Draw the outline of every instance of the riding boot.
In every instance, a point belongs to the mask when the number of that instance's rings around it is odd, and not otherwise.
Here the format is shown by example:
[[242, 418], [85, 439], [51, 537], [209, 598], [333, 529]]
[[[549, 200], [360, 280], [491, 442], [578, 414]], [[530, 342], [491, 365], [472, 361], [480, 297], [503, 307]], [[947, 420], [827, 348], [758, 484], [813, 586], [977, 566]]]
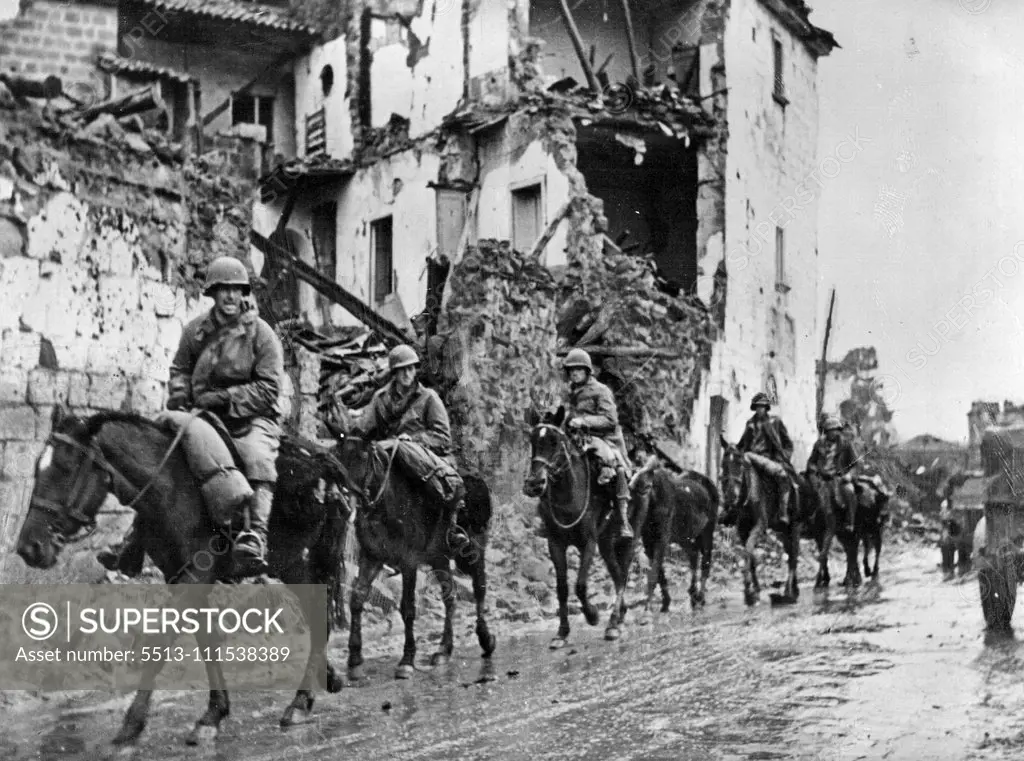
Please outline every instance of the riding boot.
[[790, 522], [789, 510], [790, 494], [790, 487], [788, 482], [784, 485], [780, 485], [779, 506], [777, 521], [779, 525], [788, 526]]
[[97, 555], [98, 562], [109, 571], [117, 571], [130, 578], [138, 576], [142, 571], [145, 555], [140, 536], [134, 522], [122, 541], [101, 551]]
[[260, 481], [252, 484], [254, 493], [249, 505], [249, 518], [248, 529], [241, 532], [235, 541], [233, 554], [234, 566], [234, 576], [239, 577], [258, 576], [267, 572], [268, 568], [266, 556], [267, 552], [267, 531], [274, 494], [272, 483]]
[[634, 537], [629, 518], [629, 511], [630, 497], [628, 479], [624, 468], [620, 467], [617, 469], [616, 498], [621, 524], [619, 534], [620, 538], [632, 538]]
[[448, 508], [448, 518], [447, 539], [449, 547], [453, 550], [457, 550], [469, 544], [470, 540], [469, 536], [458, 524], [458, 517], [465, 507], [464, 499], [459, 498], [455, 505]]
[[846, 503], [847, 519], [845, 527], [846, 532], [851, 533], [855, 533], [855, 522], [857, 502], [856, 492], [852, 495], [841, 492], [842, 498]]

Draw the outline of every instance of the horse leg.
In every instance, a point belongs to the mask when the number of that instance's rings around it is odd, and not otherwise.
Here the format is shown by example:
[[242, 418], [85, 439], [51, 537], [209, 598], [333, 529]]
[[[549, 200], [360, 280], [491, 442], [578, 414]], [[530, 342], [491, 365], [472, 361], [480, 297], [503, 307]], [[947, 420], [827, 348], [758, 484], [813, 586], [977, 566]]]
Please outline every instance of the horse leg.
[[698, 583], [698, 569], [700, 550], [696, 541], [692, 541], [688, 548], [688, 556], [691, 575], [691, 579], [688, 591], [691, 603], [691, 608], [696, 609], [700, 604], [700, 591]]
[[563, 647], [570, 632], [570, 627], [568, 617], [568, 591], [567, 546], [550, 537], [548, 541], [550, 555], [556, 572], [556, 590], [559, 608], [559, 626], [556, 636], [550, 643], [551, 650]]
[[[404, 626], [405, 635], [403, 655], [396, 669], [395, 679], [408, 679], [413, 676], [416, 647], [414, 625], [416, 615], [415, 602], [415, 597], [417, 574], [416, 566], [402, 568], [402, 596], [400, 606], [400, 611]], [[447, 615], [447, 609], [450, 601], [446, 598], [445, 602], [446, 610], [446, 631], [448, 626]]]
[[350, 681], [357, 681], [363, 678], [363, 669], [361, 620], [363, 610], [373, 582], [384, 564], [378, 561], [369, 559], [364, 555], [360, 555], [358, 575], [350, 596], [350, 625], [348, 667], [348, 677]]
[[[212, 742], [218, 734], [221, 721], [229, 715], [230, 709], [229, 698], [220, 663], [215, 659], [209, 659], [204, 664], [210, 685], [210, 689], [207, 709], [196, 723], [186, 742], [190, 745], [197, 745]], [[197, 643], [202, 651], [216, 650], [218, 640], [209, 633], [200, 629], [195, 634]]]
[[746, 537], [741, 537], [744, 557], [744, 598], [746, 605], [753, 606], [759, 599], [760, 586], [757, 576], [756, 546], [764, 529], [759, 519], [751, 529]]
[[453, 628], [453, 620], [456, 598], [454, 584], [447, 557], [442, 556], [435, 559], [432, 565], [435, 577], [441, 586], [445, 610], [445, 619], [442, 637], [438, 650], [431, 656], [431, 666], [438, 667], [447, 665], [453, 652], [454, 641]]
[[[608, 623], [605, 634], [605, 639], [612, 641], [619, 639], [621, 635], [620, 628], [625, 607], [624, 596], [628, 564], [624, 564], [622, 555], [615, 546], [615, 540], [607, 538], [607, 532], [599, 543], [600, 552], [604, 560], [615, 589], [615, 599], [612, 605]], [[625, 554], [629, 553], [633, 541], [628, 541]]]
[[786, 536], [785, 546], [788, 562], [788, 575], [784, 593], [788, 599], [795, 600], [799, 598], [798, 574], [799, 546], [799, 524], [793, 520]]
[[[327, 609], [318, 604], [323, 602], [314, 591], [308, 578], [309, 573], [305, 563], [299, 563], [297, 572], [281, 574], [290, 580], [280, 579], [289, 585], [298, 598], [306, 621], [310, 631], [310, 650], [302, 680], [292, 701], [281, 716], [280, 727], [285, 728], [305, 722], [310, 716], [315, 699], [313, 687], [319, 675], [323, 674], [326, 688], [332, 692], [337, 692], [341, 685], [326, 657], [326, 649], [329, 637], [330, 625], [327, 619]], [[293, 577], [303, 581], [292, 581]]]
[[483, 658], [490, 658], [496, 647], [496, 638], [489, 630], [485, 616], [485, 607], [487, 587], [487, 577], [483, 551], [473, 556], [469, 570], [471, 575], [476, 609], [476, 632]]
[[596, 626], [599, 621], [599, 614], [596, 608], [588, 600], [588, 579], [591, 565], [596, 553], [596, 542], [591, 538], [582, 549], [578, 575], [575, 587], [576, 593], [581, 605], [585, 619], [590, 626]]
[[849, 587], [859, 587], [862, 581], [859, 565], [859, 538], [854, 534], [852, 535], [844, 535], [842, 542], [846, 556], [847, 566], [846, 576], [840, 586]]
[[882, 531], [880, 527], [873, 532], [872, 537], [875, 551], [873, 567], [871, 577], [877, 581], [879, 572], [879, 562], [882, 543]]
[[714, 525], [710, 523], [702, 538], [701, 563], [701, 578], [698, 601], [702, 608], [706, 602], [706, 588], [711, 569], [714, 539]]
[[[645, 615], [645, 619], [649, 616], [655, 588], [662, 570], [667, 542], [659, 533], [657, 539], [649, 546], [644, 548], [650, 560], [650, 565], [647, 582], [647, 594], [644, 607]], [[663, 607], [662, 612], [667, 611], [667, 607]]]

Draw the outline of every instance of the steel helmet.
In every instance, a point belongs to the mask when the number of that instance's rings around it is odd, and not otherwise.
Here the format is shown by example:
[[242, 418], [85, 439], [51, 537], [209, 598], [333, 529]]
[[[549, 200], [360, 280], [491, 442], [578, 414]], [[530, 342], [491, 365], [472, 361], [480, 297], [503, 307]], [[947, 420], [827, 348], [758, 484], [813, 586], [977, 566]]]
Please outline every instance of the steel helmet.
[[214, 289], [219, 286], [236, 286], [241, 287], [247, 292], [252, 288], [247, 270], [240, 260], [227, 256], [222, 256], [211, 262], [207, 269], [203, 294], [209, 297]]
[[564, 370], [568, 370], [575, 367], [583, 368], [593, 374], [593, 368], [591, 359], [589, 355], [585, 350], [576, 348], [569, 351], [562, 365]]
[[751, 402], [750, 409], [753, 410], [762, 405], [769, 409], [772, 407], [768, 396], [763, 392], [758, 392], [753, 398]]
[[419, 357], [414, 349], [407, 345], [403, 344], [395, 347], [391, 350], [388, 357], [389, 369], [392, 371], [411, 365], [418, 365], [420, 361]]
[[836, 416], [826, 416], [822, 424], [823, 431], [827, 432], [831, 430], [840, 429], [840, 431], [843, 427], [842, 423]]

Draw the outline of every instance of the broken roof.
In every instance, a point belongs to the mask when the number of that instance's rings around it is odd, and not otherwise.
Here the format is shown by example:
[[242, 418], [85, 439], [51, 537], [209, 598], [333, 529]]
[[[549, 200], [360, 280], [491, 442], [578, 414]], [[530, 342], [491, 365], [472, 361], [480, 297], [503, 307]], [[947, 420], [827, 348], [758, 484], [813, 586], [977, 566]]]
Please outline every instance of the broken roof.
[[268, 198], [275, 196], [279, 191], [290, 191], [300, 179], [328, 180], [348, 177], [354, 174], [357, 166], [350, 160], [334, 159], [328, 157], [319, 156], [306, 159], [294, 159], [280, 164], [258, 179], [263, 202], [268, 202]]
[[809, 16], [812, 10], [804, 0], [760, 0], [764, 5], [778, 17], [799, 39], [803, 40], [812, 53], [819, 57], [830, 54], [831, 50], [840, 46], [831, 32], [815, 26], [809, 20]]
[[118, 74], [122, 76], [146, 79], [166, 79], [181, 83], [186, 83], [194, 80], [190, 75], [171, 68], [136, 59], [123, 58], [111, 53], [107, 52], [100, 55], [97, 60], [99, 68], [105, 72]]
[[255, 25], [286, 32], [295, 32], [310, 36], [317, 36], [319, 30], [291, 18], [289, 9], [238, 0], [134, 0], [137, 4], [163, 11], [192, 14], [196, 16]]

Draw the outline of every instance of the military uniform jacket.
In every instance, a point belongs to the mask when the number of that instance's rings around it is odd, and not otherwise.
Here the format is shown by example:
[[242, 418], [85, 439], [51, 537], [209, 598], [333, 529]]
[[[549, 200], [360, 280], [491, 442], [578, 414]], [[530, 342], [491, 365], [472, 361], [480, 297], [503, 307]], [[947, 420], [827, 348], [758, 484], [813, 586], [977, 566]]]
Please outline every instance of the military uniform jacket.
[[816, 442], [807, 463], [807, 470], [830, 476], [841, 476], [851, 472], [856, 466], [857, 457], [851, 444], [847, 440], [842, 440], [834, 444], [836, 448], [831, 466], [828, 468], [829, 447], [833, 445], [827, 438], [821, 437]]
[[222, 416], [226, 422], [246, 420], [259, 417], [277, 420], [279, 416], [280, 379], [283, 372], [283, 354], [280, 341], [270, 326], [253, 311], [245, 311], [235, 320], [223, 326], [216, 323], [212, 311], [195, 319], [184, 327], [178, 349], [172, 361], [169, 383], [169, 400], [176, 400], [185, 408], [193, 406], [195, 399], [207, 391], [226, 390], [230, 397], [228, 409]]
[[402, 434], [408, 434], [411, 439], [443, 458], [451, 453], [452, 443], [449, 416], [437, 392], [417, 383], [408, 395], [401, 397], [393, 381], [375, 394], [358, 427], [363, 436], [372, 439], [396, 438]]
[[[767, 451], [760, 453], [777, 462], [791, 466], [791, 459], [793, 451], [793, 444], [786, 428], [780, 418], [770, 415], [764, 423], [764, 433], [767, 443]], [[756, 417], [751, 417], [747, 422], [744, 432], [737, 445], [738, 449], [743, 452], [751, 452], [756, 438]]]
[[579, 420], [583, 425], [584, 430], [604, 440], [624, 453], [625, 449], [623, 434], [619, 423], [617, 407], [613, 393], [609, 387], [590, 376], [585, 383], [577, 387], [570, 387], [565, 403], [568, 412], [565, 419], [565, 426], [572, 420]]

